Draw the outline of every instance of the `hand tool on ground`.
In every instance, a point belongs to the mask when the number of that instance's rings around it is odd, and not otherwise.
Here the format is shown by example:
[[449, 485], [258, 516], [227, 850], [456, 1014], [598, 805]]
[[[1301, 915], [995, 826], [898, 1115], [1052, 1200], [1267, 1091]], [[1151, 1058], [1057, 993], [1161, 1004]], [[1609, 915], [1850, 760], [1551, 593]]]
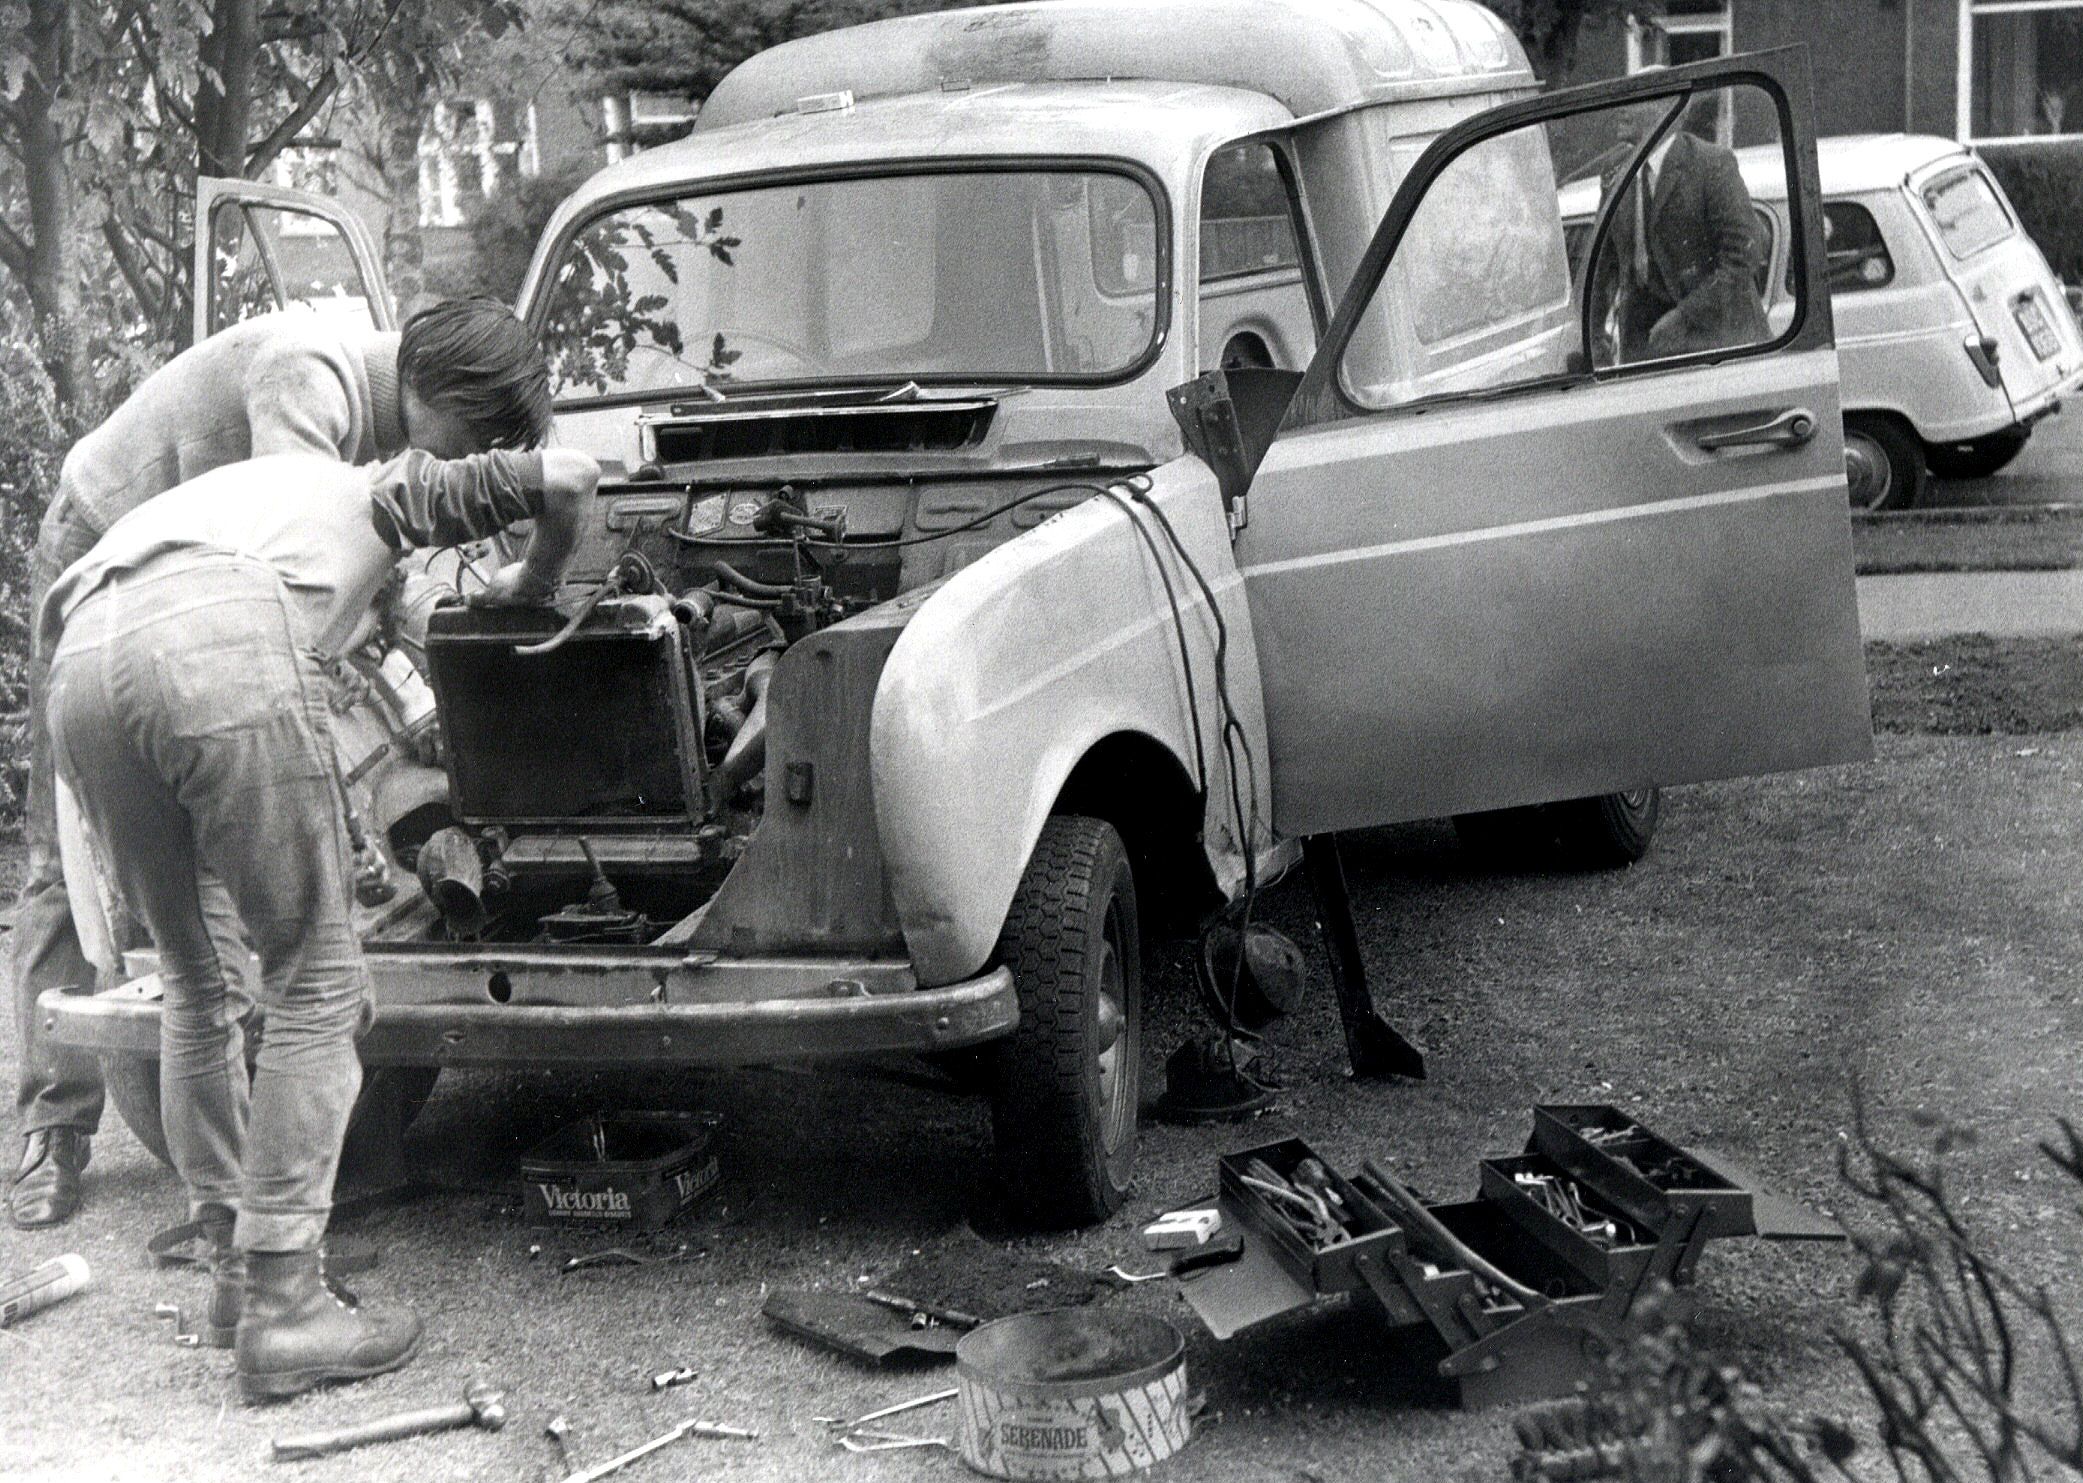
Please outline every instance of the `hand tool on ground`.
[[868, 1431], [845, 1433], [838, 1438], [839, 1444], [846, 1450], [853, 1453], [867, 1453], [932, 1447], [949, 1448], [951, 1443], [945, 1438], [912, 1436], [901, 1434]]
[[651, 1378], [651, 1388], [655, 1391], [659, 1391], [693, 1382], [697, 1377], [697, 1373], [692, 1367], [680, 1367], [656, 1373]]
[[955, 1398], [959, 1392], [957, 1388], [951, 1387], [890, 1405], [855, 1418], [820, 1416], [812, 1418], [835, 1432], [855, 1432], [871, 1423], [899, 1414]]
[[923, 1315], [933, 1322], [955, 1327], [972, 1328], [979, 1326], [984, 1320], [979, 1316], [956, 1309], [878, 1289], [869, 1289], [860, 1295], [868, 1301], [893, 1310], [914, 1315]]
[[154, 1316], [160, 1319], [171, 1321], [173, 1328], [172, 1340], [178, 1347], [196, 1347], [200, 1345], [200, 1336], [187, 1324], [184, 1312], [178, 1304], [162, 1301], [155, 1305]]
[[681, 1242], [669, 1253], [643, 1253], [624, 1247], [612, 1247], [572, 1257], [566, 1260], [560, 1269], [560, 1273], [569, 1273], [595, 1266], [660, 1264], [674, 1261], [689, 1253], [689, 1243]]
[[480, 1379], [473, 1379], [465, 1388], [462, 1401], [397, 1414], [344, 1427], [274, 1439], [272, 1446], [273, 1459], [283, 1461], [320, 1456], [367, 1444], [394, 1440], [468, 1426], [497, 1432], [505, 1423], [504, 1393]]
[[604, 1462], [569, 1475], [561, 1483], [593, 1483], [618, 1471], [632, 1463], [686, 1437], [737, 1440], [757, 1440], [759, 1433], [753, 1430], [700, 1420], [690, 1419], [679, 1424], [667, 1432]]
[[560, 1414], [551, 1419], [544, 1428], [544, 1435], [552, 1442], [558, 1453], [558, 1464], [561, 1471], [568, 1473], [572, 1470], [567, 1438], [569, 1429], [567, 1418]]

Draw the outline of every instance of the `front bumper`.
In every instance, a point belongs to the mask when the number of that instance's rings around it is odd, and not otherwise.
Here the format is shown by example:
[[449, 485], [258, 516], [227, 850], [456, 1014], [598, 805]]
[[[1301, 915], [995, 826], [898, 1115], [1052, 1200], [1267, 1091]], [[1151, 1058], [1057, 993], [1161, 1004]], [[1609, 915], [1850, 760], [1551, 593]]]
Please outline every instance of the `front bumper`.
[[[363, 1063], [453, 1066], [623, 1065], [638, 1064], [714, 1067], [782, 1061], [838, 1060], [889, 1051], [931, 1052], [975, 1045], [1010, 1033], [1019, 1020], [1011, 973], [1003, 967], [953, 985], [918, 989], [908, 962], [826, 959], [729, 959], [674, 950], [529, 948], [461, 952], [448, 945], [374, 948], [367, 954], [376, 1015], [359, 1048]], [[128, 966], [147, 975], [93, 996], [47, 991], [38, 1002], [43, 1028], [55, 1041], [102, 1054], [158, 1055], [161, 984], [135, 954]]]

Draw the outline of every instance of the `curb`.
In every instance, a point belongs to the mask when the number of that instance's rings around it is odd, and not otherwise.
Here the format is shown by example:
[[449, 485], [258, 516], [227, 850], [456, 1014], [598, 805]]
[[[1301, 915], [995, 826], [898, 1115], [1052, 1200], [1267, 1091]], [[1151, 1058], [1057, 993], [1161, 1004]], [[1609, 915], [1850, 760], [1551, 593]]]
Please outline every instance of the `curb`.
[[1853, 523], [1877, 525], [1910, 524], [1944, 525], [2034, 523], [2083, 519], [2083, 502], [2058, 502], [2043, 504], [2008, 506], [1970, 506], [1871, 512], [1867, 511], [1850, 511]]

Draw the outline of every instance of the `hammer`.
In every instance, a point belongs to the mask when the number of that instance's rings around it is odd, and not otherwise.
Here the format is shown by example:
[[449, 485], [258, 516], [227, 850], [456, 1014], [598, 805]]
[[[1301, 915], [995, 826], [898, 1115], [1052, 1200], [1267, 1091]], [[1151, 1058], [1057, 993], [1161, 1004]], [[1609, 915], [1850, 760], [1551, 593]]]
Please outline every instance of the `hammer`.
[[371, 1443], [388, 1441], [473, 1425], [495, 1432], [507, 1421], [503, 1394], [481, 1379], [472, 1379], [465, 1388], [463, 1401], [400, 1413], [344, 1427], [275, 1439], [272, 1444], [274, 1461], [283, 1461], [320, 1456]]

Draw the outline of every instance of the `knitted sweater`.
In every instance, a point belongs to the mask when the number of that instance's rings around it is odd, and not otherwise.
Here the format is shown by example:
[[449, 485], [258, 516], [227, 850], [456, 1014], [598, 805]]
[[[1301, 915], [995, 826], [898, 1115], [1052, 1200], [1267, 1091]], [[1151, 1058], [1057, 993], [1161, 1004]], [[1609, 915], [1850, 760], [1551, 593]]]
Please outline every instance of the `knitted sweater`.
[[355, 464], [392, 456], [405, 446], [398, 382], [398, 334], [342, 327], [307, 311], [290, 310], [243, 321], [190, 348], [150, 375], [102, 425], [77, 442], [64, 461], [52, 517], [100, 535], [145, 501], [214, 468], [267, 454], [303, 452]]

